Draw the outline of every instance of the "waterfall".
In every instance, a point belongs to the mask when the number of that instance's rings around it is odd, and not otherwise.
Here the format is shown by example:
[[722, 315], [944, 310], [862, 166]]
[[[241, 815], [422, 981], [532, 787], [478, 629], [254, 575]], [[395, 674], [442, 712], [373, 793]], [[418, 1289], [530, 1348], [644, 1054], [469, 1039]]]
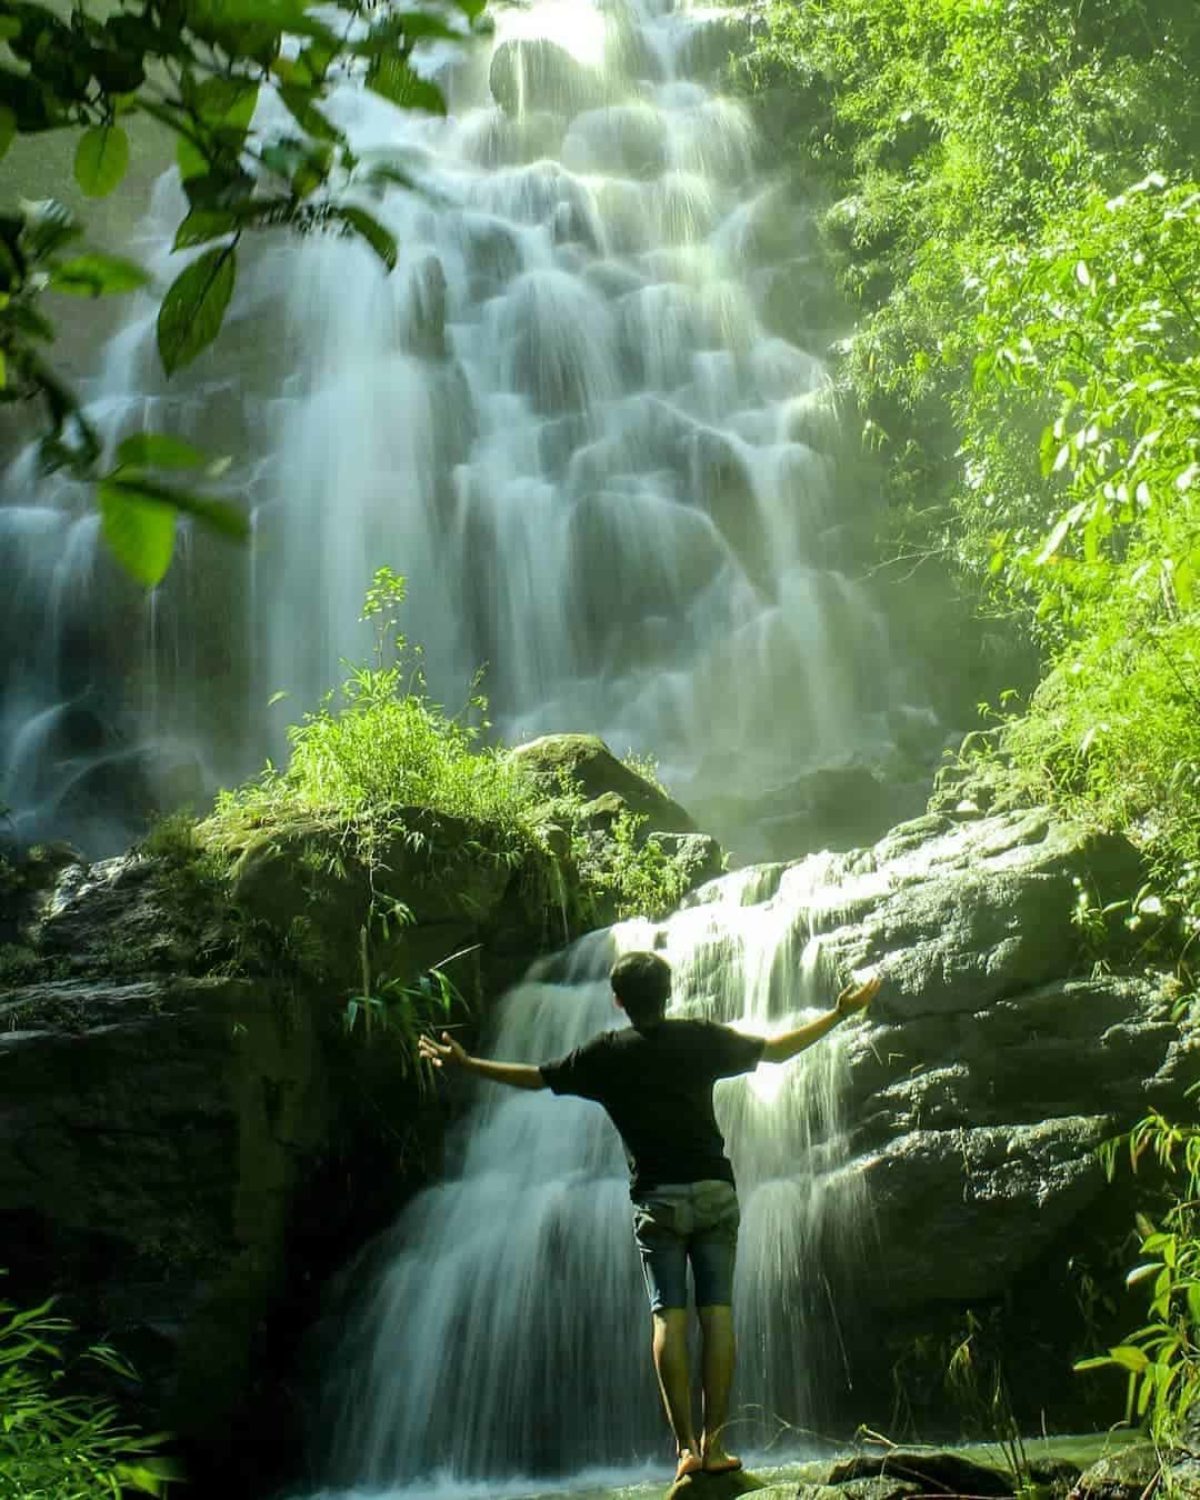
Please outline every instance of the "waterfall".
[[[362, 243], [328, 235], [259, 237], [244, 247], [238, 292], [218, 343], [168, 384], [152, 351], [156, 298], [139, 293], [82, 394], [111, 439], [146, 426], [183, 435], [229, 466], [220, 484], [252, 513], [254, 544], [246, 550], [191, 532], [166, 581], [146, 599], [103, 550], [89, 497], [64, 480], [41, 481], [28, 454], [12, 464], [0, 487], [0, 564], [13, 585], [0, 610], [7, 673], [0, 708], [0, 798], [25, 837], [68, 832], [102, 852], [136, 829], [148, 805], [203, 795], [281, 751], [282, 726], [339, 680], [343, 658], [367, 656], [370, 638], [356, 617], [373, 568], [387, 562], [409, 578], [405, 631], [423, 644], [432, 692], [453, 707], [483, 664], [498, 734], [517, 739], [556, 729], [599, 732], [616, 749], [654, 755], [671, 790], [718, 833], [737, 825], [728, 799], [778, 788], [809, 769], [891, 757], [900, 738], [937, 748], [938, 728], [896, 654], [861, 571], [874, 496], [838, 459], [838, 424], [821, 350], [830, 337], [812, 212], [765, 170], [747, 111], [711, 84], [733, 33], [727, 13], [645, 1], [544, 0], [498, 11], [491, 54], [430, 48], [422, 66], [442, 79], [452, 107], [446, 120], [397, 111], [364, 90], [336, 92], [328, 105], [362, 161], [400, 166], [418, 190], [391, 189], [369, 205], [399, 239], [401, 262], [389, 278]], [[161, 179], [134, 250], [164, 287], [183, 262], [169, 247], [184, 200], [174, 172]]]
[[[380, 1272], [335, 1361], [340, 1479], [368, 1490], [633, 1464], [669, 1451], [649, 1356], [649, 1319], [633, 1240], [627, 1173], [616, 1133], [595, 1103], [485, 1084], [449, 1149], [448, 1175], [411, 1203], [385, 1244]], [[860, 1261], [864, 1218], [858, 1179], [837, 1169], [845, 1164], [839, 1033], [835, 1033], [791, 1062], [718, 1083], [714, 1100], [739, 1183], [743, 1217], [734, 1297], [741, 1352], [730, 1441], [752, 1448], [791, 1430], [792, 1446], [822, 1411], [821, 1393], [839, 1385], [838, 1322], [852, 1316], [853, 1299], [840, 1294], [839, 1269]], [[721, 878], [662, 925], [634, 921], [586, 937], [562, 954], [539, 962], [498, 1007], [489, 1053], [510, 1061], [547, 1062], [623, 1020], [614, 1009], [607, 974], [618, 952], [654, 947], [674, 968], [671, 1015], [707, 1015], [764, 1036], [794, 1026], [813, 1008], [826, 1009], [838, 984], [836, 859], [817, 855], [798, 866], [761, 867]]]

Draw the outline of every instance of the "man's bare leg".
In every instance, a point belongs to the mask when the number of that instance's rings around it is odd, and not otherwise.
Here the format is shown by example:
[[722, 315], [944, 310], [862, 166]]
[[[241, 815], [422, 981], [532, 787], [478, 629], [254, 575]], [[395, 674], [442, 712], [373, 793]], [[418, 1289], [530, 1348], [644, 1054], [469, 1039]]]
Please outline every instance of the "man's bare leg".
[[676, 1441], [679, 1466], [677, 1471], [678, 1477], [700, 1469], [699, 1451], [694, 1433], [687, 1345], [687, 1310], [671, 1308], [652, 1313], [653, 1328], [652, 1347], [654, 1365], [667, 1417]]
[[735, 1344], [732, 1308], [724, 1304], [698, 1308], [703, 1340], [702, 1368], [703, 1410], [703, 1432], [701, 1442], [701, 1453], [705, 1468], [732, 1468], [739, 1462], [727, 1452], [723, 1440], [735, 1361]]

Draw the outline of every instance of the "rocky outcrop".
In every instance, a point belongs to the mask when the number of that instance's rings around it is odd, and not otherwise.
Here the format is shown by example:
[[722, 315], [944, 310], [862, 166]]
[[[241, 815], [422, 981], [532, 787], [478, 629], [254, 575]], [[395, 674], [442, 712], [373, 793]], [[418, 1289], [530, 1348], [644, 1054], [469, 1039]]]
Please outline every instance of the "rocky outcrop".
[[511, 750], [510, 758], [541, 781], [550, 796], [565, 786], [573, 786], [597, 812], [607, 818], [624, 809], [645, 820], [647, 832], [696, 835], [697, 829], [689, 814], [662, 789], [618, 759], [597, 736], [584, 734], [557, 734], [544, 736]]
[[568, 116], [602, 105], [607, 100], [607, 90], [600, 74], [578, 62], [566, 49], [545, 38], [505, 40], [496, 50], [491, 63], [489, 81], [492, 95], [506, 114], [514, 116], [530, 111], [545, 111]]
[[[343, 841], [315, 822], [247, 833], [218, 902], [180, 866], [138, 854], [88, 867], [61, 852], [37, 865], [4, 910], [10, 982], [0, 1001], [0, 1235], [19, 1282], [69, 1292], [85, 1323], [129, 1336], [160, 1383], [159, 1410], [181, 1430], [205, 1437], [262, 1418], [325, 1280], [379, 1226], [420, 1179], [444, 1123], [403, 1074], [404, 1059], [385, 1039], [346, 1034], [342, 1001], [358, 981], [369, 902], [400, 903], [407, 914], [371, 943], [372, 972], [404, 982], [461, 949], [453, 977], [478, 1006], [563, 935], [558, 891], [565, 851], [497, 860], [461, 821], [411, 808], [369, 872]], [[836, 1236], [827, 1273], [843, 1288], [838, 1345], [855, 1378], [853, 1418], [885, 1419], [891, 1369], [918, 1336], [933, 1344], [970, 1310], [1003, 1304], [1022, 1373], [1021, 1397], [1062, 1402], [1070, 1339], [1080, 1337], [1065, 1264], [1089, 1240], [1108, 1193], [1095, 1146], [1154, 1105], [1171, 1112], [1200, 1073], [1196, 1033], [1173, 1020], [1170, 980], [1126, 959], [1120, 914], [1105, 909], [1137, 889], [1142, 871], [1130, 845], [1028, 810], [987, 816], [928, 815], [898, 827], [872, 848], [740, 874], [737, 907], [794, 904], [797, 942], [817, 940], [826, 969], [879, 965], [887, 982], [868, 1019], [839, 1036], [841, 1144], [812, 1147], [816, 1187], [830, 1201], [868, 1205], [853, 1267]], [[586, 735], [551, 736], [512, 752], [553, 796], [566, 777], [587, 799], [597, 828], [623, 808], [644, 817], [670, 856], [693, 861], [696, 879], [715, 870], [712, 850], [680, 806]], [[728, 899], [710, 884], [688, 899], [692, 909]], [[275, 1412], [273, 1429], [295, 1441], [297, 1414]], [[795, 944], [783, 944], [778, 962], [794, 963]]]
[[[818, 940], [823, 973], [877, 966], [886, 982], [866, 1021], [839, 1038], [839, 1106], [845, 1133], [812, 1155], [828, 1203], [856, 1205], [830, 1239], [828, 1274], [846, 1289], [840, 1334], [854, 1378], [857, 1419], [870, 1418], [874, 1372], [910, 1358], [914, 1339], [949, 1340], [967, 1310], [1003, 1307], [1009, 1359], [1021, 1373], [1015, 1389], [1030, 1409], [1067, 1410], [1087, 1393], [1070, 1375], [1071, 1359], [1089, 1351], [1072, 1276], [1111, 1253], [1113, 1270], [1125, 1264], [1118, 1246], [1132, 1222], [1133, 1204], [1108, 1187], [1096, 1148], [1155, 1106], [1168, 1113], [1187, 1108], [1184, 1091], [1200, 1077], [1200, 1031], [1172, 1015], [1177, 989], [1168, 971], [1155, 971], [1132, 952], [1122, 918], [1143, 877], [1138, 858], [1128, 843], [1028, 810], [983, 817], [967, 816], [929, 815], [900, 826], [871, 849], [765, 870], [754, 899], [784, 902], [790, 889], [811, 892], [797, 908], [797, 944]], [[893, 1397], [880, 1380], [881, 1422]], [[1115, 1317], [1137, 1319], [1139, 1308], [1127, 1302]], [[778, 962], [794, 963], [797, 947], [784, 945]], [[1106, 1223], [1113, 1233], [1109, 1252], [1099, 1251]]]
[[[372, 1036], [346, 1005], [353, 994], [390, 995], [411, 1022], [444, 1023], [437, 990], [422, 1000], [419, 980], [439, 964], [462, 998], [453, 1022], [472, 1043], [492, 1001], [539, 955], [575, 935], [585, 902], [568, 828], [547, 828], [544, 843], [514, 842], [452, 815], [414, 807], [394, 809], [368, 845], [351, 826], [313, 816], [223, 832], [219, 847], [185, 824], [124, 857], [88, 864], [66, 846], [38, 850], [18, 866], [0, 862], [0, 1253], [18, 1294], [64, 1293], [66, 1311], [134, 1356], [146, 1380], [146, 1413], [193, 1443], [210, 1470], [236, 1447], [243, 1468], [256, 1452], [276, 1476], [302, 1448], [301, 1412], [281, 1375], [298, 1364], [301, 1334], [316, 1319], [320, 1289], [396, 1212], [436, 1158], [445, 1122], [436, 1098], [413, 1077], [411, 1051], [375, 1014]], [[690, 886], [718, 872], [722, 853], [671, 798], [589, 736], [559, 736], [523, 748], [515, 757], [557, 794], [565, 775], [587, 798], [577, 825], [602, 846], [622, 811], [644, 815]]]

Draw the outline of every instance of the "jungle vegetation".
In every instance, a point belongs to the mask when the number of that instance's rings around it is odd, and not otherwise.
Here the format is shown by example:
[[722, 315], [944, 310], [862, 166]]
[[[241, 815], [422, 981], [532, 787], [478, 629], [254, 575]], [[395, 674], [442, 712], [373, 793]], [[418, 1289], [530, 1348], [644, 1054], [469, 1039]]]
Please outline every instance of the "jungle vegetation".
[[[822, 230], [854, 328], [840, 348], [839, 383], [882, 473], [887, 505], [883, 551], [904, 571], [951, 571], [967, 604], [1035, 646], [1041, 664], [1034, 687], [979, 706], [992, 729], [970, 737], [962, 755], [1000, 796], [1035, 799], [1129, 835], [1147, 852], [1153, 880], [1123, 905], [1137, 953], [1178, 964], [1178, 1018], [1191, 1017], [1200, 916], [1200, 306], [1200, 96], [1188, 85], [1200, 64], [1200, 8], [1180, 0], [777, 0], [740, 78], [799, 180], [829, 195]], [[1084, 1367], [1116, 1366], [1129, 1373], [1129, 1413], [1164, 1450], [1177, 1438], [1197, 1393], [1200, 1299], [1197, 1287], [1196, 1130], [1150, 1114], [1123, 1142], [1133, 1163], [1156, 1161], [1168, 1189], [1162, 1214], [1138, 1220], [1142, 1257], [1129, 1279], [1151, 1290], [1146, 1325]]]
[[823, 231], [856, 326], [843, 347], [839, 378], [860, 416], [863, 442], [880, 456], [888, 505], [885, 550], [900, 565], [952, 569], [970, 602], [1037, 646], [1043, 667], [1033, 693], [982, 707], [998, 727], [987, 748], [1003, 757], [1009, 784], [1136, 837], [1152, 858], [1159, 882], [1141, 917], [1182, 922], [1189, 945], [1200, 927], [1200, 183], [1196, 176], [1200, 99], [1189, 83], [1200, 63], [1200, 8], [1184, 0], [778, 0], [743, 73], [767, 127], [803, 181], [820, 180], [831, 200]]

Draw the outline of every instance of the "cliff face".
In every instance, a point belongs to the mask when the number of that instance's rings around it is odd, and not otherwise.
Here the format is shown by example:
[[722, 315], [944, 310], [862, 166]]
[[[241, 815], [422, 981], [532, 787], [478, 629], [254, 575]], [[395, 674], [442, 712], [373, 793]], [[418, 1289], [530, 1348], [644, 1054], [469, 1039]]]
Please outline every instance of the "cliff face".
[[[0, 994], [0, 1243], [16, 1289], [56, 1293], [89, 1332], [102, 1331], [132, 1355], [146, 1383], [135, 1396], [151, 1419], [195, 1443], [211, 1466], [236, 1448], [250, 1494], [257, 1459], [272, 1477], [291, 1468], [304, 1439], [296, 1373], [302, 1336], [316, 1318], [320, 1288], [421, 1183], [442, 1123], [438, 1105], [417, 1083], [403, 1039], [375, 1018], [369, 1038], [362, 1016], [347, 1030], [346, 994], [361, 987], [359, 938], [370, 895], [363, 872], [329, 835], [310, 829], [246, 849], [220, 893], [191, 882], [172, 861], [136, 853], [88, 866], [54, 851], [10, 880], [4, 910], [5, 987]], [[409, 984], [430, 965], [466, 948], [451, 972], [466, 1004], [452, 1019], [471, 1030], [485, 996], [503, 988], [534, 955], [563, 936], [552, 860], [534, 857], [502, 866], [455, 827], [425, 818], [422, 841], [392, 868], [412, 917], [371, 948], [376, 980]]]

